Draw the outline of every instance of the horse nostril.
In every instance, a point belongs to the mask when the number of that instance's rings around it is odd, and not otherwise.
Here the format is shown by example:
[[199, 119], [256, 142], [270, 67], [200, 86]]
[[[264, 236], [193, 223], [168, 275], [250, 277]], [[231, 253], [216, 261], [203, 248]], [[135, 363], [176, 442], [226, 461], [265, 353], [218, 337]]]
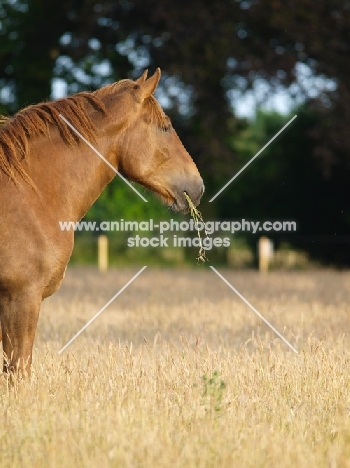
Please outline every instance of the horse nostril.
[[199, 205], [200, 201], [201, 198], [204, 192], [205, 188], [202, 179], [199, 185], [198, 182], [189, 187], [189, 190], [185, 190], [192, 200], [193, 202], [196, 206]]
[[201, 180], [200, 184], [196, 192], [197, 196], [195, 199], [197, 202], [198, 205], [199, 203], [201, 198], [204, 193], [205, 187], [203, 181]]

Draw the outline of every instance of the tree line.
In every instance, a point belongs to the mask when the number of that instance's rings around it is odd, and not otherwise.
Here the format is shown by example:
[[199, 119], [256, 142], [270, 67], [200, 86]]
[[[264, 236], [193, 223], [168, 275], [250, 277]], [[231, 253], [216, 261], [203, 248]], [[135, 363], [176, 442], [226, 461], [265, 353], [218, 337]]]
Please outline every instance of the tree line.
[[[205, 216], [220, 218], [295, 219], [299, 225], [297, 235], [275, 235], [275, 242], [286, 240], [325, 261], [338, 265], [350, 263], [350, 212], [348, 207], [350, 166], [350, 135], [347, 128], [350, 118], [350, 1], [330, 0], [326, 2], [283, 0], [182, 0], [174, 1], [136, 0], [103, 1], [79, 0], [46, 0], [2, 0], [0, 7], [0, 113], [12, 114], [23, 106], [51, 98], [53, 80], [64, 82], [67, 93], [96, 88], [112, 81], [127, 77], [136, 78], [146, 67], [152, 71], [158, 66], [163, 70], [162, 93], [167, 99], [167, 111], [186, 147], [195, 160], [205, 180], [207, 188], [206, 202], [233, 175], [297, 112], [298, 118], [214, 203], [203, 203], [202, 211]], [[295, 105], [289, 117], [273, 112], [259, 111], [253, 120], [238, 118], [234, 111], [235, 100], [231, 97], [242, 95], [264, 83], [266, 96], [260, 96], [261, 104], [276, 90], [283, 88]], [[100, 199], [91, 216], [113, 216], [114, 204], [124, 191], [114, 183]], [[121, 213], [145, 214], [131, 199], [123, 197]], [[158, 211], [155, 203], [148, 214]], [[297, 71], [304, 70], [304, 77]]]

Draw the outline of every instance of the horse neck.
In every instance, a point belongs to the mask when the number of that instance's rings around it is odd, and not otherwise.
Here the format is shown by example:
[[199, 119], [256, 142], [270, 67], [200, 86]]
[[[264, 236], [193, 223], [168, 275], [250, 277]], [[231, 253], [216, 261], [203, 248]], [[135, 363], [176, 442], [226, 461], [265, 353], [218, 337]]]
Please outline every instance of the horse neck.
[[[109, 182], [113, 179], [116, 174], [83, 140], [77, 146], [68, 146], [62, 139], [57, 130], [53, 128], [49, 138], [43, 137], [32, 142], [30, 153], [35, 161], [31, 159], [28, 172], [38, 189], [41, 199], [45, 201], [45, 205], [49, 208], [51, 207], [54, 213], [63, 220], [71, 220], [76, 221], [82, 218], [98, 197]], [[117, 170], [117, 163], [116, 152], [106, 138], [97, 138], [93, 145]]]

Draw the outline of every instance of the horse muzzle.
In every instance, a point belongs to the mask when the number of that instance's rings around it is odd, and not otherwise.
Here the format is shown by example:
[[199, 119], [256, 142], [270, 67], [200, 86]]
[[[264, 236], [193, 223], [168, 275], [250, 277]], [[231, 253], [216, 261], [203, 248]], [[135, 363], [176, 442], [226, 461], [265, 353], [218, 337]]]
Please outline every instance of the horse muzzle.
[[182, 184], [176, 185], [173, 190], [175, 200], [172, 206], [173, 210], [179, 212], [189, 212], [189, 206], [187, 201], [185, 197], [185, 191], [191, 199], [195, 206], [198, 206], [205, 189], [203, 181], [201, 178], [196, 179], [196, 180]]

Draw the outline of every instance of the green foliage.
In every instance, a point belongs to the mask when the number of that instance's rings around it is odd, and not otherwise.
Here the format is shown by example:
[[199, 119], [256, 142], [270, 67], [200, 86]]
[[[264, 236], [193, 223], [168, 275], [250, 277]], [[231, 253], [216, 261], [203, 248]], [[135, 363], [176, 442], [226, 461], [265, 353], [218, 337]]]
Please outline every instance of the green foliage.
[[222, 402], [224, 391], [226, 387], [226, 383], [222, 380], [220, 380], [220, 374], [216, 369], [213, 373], [212, 378], [205, 375], [202, 377], [203, 391], [202, 396], [205, 402], [208, 407], [208, 409], [213, 410], [218, 413], [223, 410]]
[[117, 176], [116, 176], [103, 192], [99, 198], [84, 217], [88, 220], [100, 221], [114, 221], [120, 219], [127, 219], [135, 221], [146, 221], [150, 219], [159, 220], [163, 219], [165, 220], [170, 218], [171, 212], [164, 207], [160, 200], [156, 198], [153, 194], [142, 187], [135, 184], [135, 188], [147, 199], [147, 203], [142, 200], [128, 185]]
[[[274, 191], [274, 185], [280, 187], [282, 182], [280, 178], [284, 176], [285, 157], [284, 159], [285, 148], [284, 141], [289, 130], [277, 140], [270, 147], [266, 148], [250, 166], [227, 188], [227, 193], [221, 198], [229, 200], [230, 205], [234, 203], [234, 210], [239, 210], [243, 216], [245, 211], [246, 216], [261, 216], [263, 213], [261, 202], [265, 199], [270, 197], [270, 193]], [[230, 145], [235, 153], [235, 167], [233, 173], [238, 171], [258, 153], [265, 145], [285, 124], [292, 116], [283, 116], [275, 112], [264, 112], [260, 110], [252, 122], [247, 122], [245, 127], [237, 134], [230, 136]], [[249, 211], [247, 212], [247, 205], [249, 205]], [[259, 200], [259, 204], [253, 201]]]
[[[258, 156], [256, 160], [231, 184], [215, 202], [219, 217], [225, 219], [272, 220], [293, 220], [297, 222], [297, 233], [272, 233], [268, 235], [274, 240], [277, 247], [282, 241], [287, 241], [293, 246], [306, 250], [314, 257], [336, 264], [348, 263], [350, 259], [346, 249], [340, 248], [350, 229], [350, 218], [345, 196], [348, 190], [347, 154], [338, 153], [339, 163], [333, 168], [333, 177], [326, 177], [324, 173], [322, 163], [313, 156], [314, 143], [312, 135], [319, 125], [320, 117], [304, 108], [294, 111], [298, 116], [282, 134]], [[250, 160], [285, 124], [293, 116], [282, 116], [278, 114], [259, 111], [255, 120], [246, 126], [239, 134], [232, 137], [231, 144], [237, 155], [237, 160], [234, 174]], [[250, 236], [251, 246], [255, 248], [257, 236]]]
[[24, 106], [36, 103], [49, 98], [51, 90], [51, 82], [55, 60], [59, 54], [58, 45], [59, 39], [68, 24], [65, 8], [59, 7], [56, 0], [48, 0], [44, 2], [37, 0], [3, 0], [0, 5], [0, 88], [7, 88], [3, 105], [7, 111], [13, 112]]

